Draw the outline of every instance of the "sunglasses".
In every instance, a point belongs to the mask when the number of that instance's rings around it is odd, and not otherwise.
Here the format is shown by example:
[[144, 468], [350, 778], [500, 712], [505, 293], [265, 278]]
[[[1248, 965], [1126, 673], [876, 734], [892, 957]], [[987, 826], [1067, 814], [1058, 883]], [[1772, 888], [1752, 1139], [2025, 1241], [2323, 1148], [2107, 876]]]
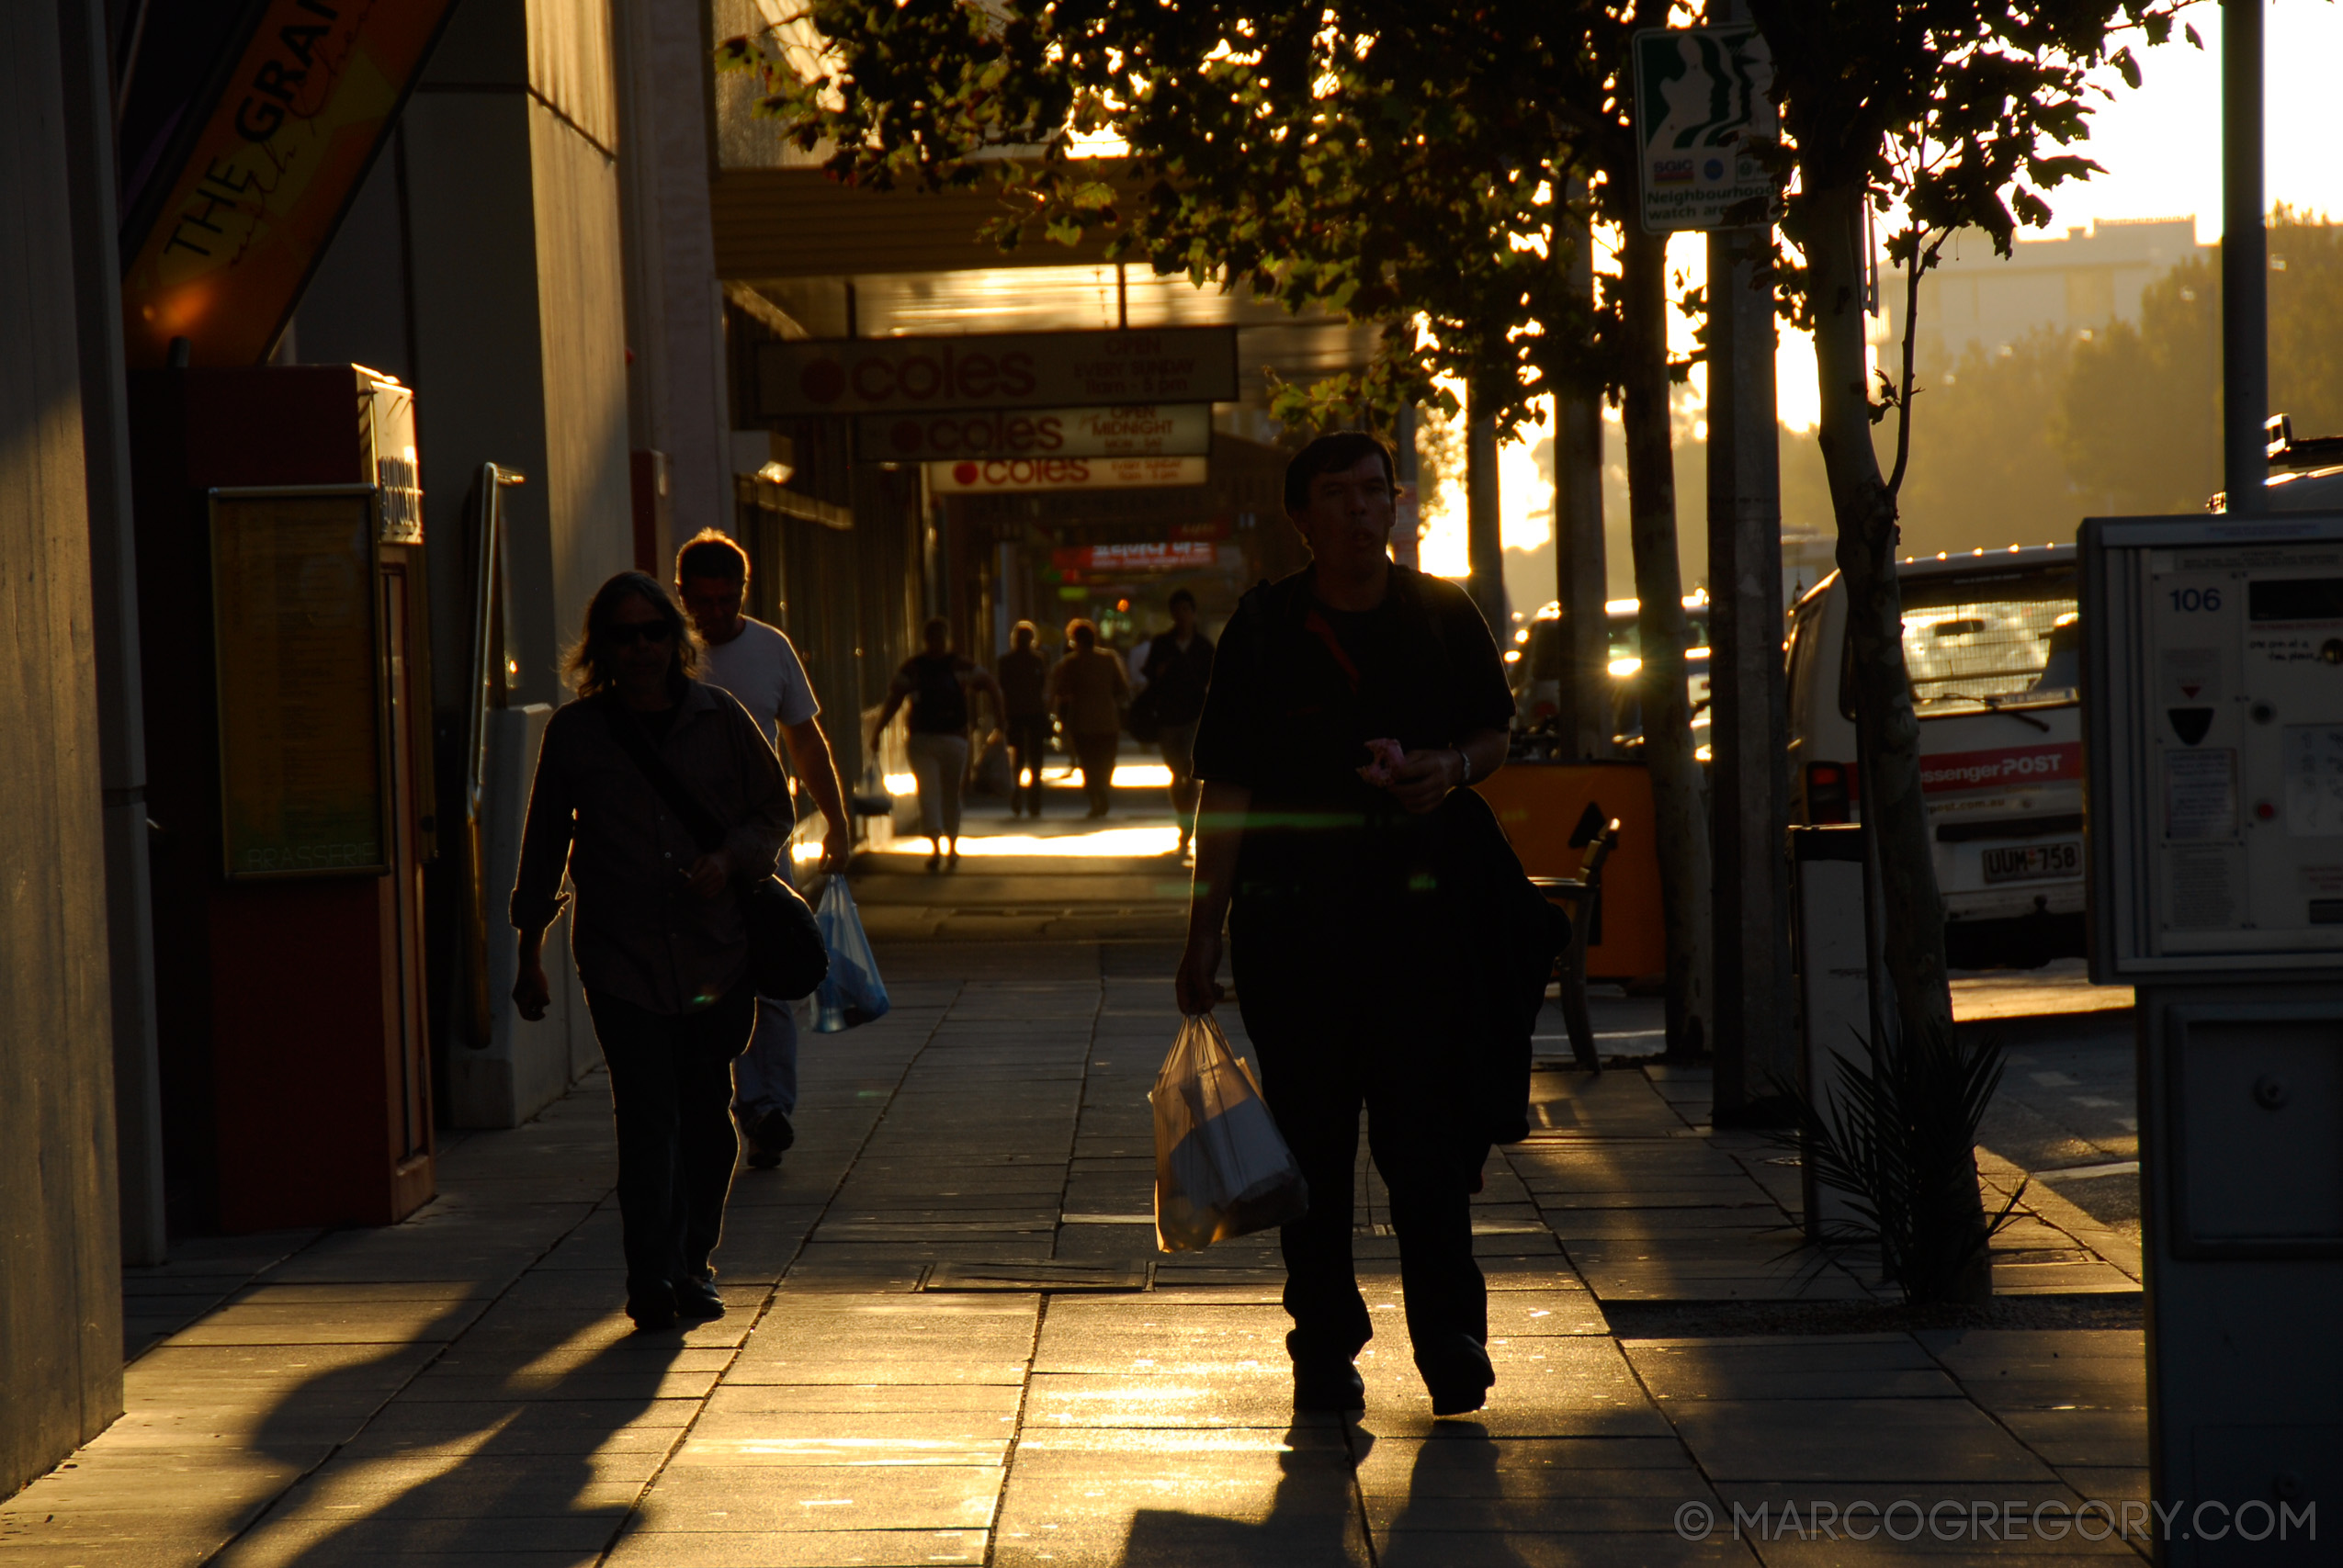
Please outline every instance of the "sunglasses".
[[674, 627], [663, 621], [614, 625], [607, 633], [607, 639], [613, 647], [629, 647], [641, 642], [665, 644], [673, 639]]

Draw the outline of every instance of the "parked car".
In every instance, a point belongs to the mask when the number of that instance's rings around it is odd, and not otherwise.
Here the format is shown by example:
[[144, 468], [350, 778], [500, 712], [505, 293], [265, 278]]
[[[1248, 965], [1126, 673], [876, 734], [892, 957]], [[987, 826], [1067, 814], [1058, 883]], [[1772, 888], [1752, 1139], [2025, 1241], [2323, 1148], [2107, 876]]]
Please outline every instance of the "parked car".
[[[1515, 733], [1526, 737], [1538, 735], [1558, 715], [1566, 651], [1558, 603], [1549, 603], [1515, 632], [1515, 647], [1505, 655], [1516, 704]], [[1606, 603], [1607, 657], [1613, 742], [1631, 752], [1639, 749], [1642, 733], [1640, 690], [1642, 668], [1638, 600], [1624, 599]], [[1706, 760], [1708, 725], [1708, 598], [1703, 592], [1683, 600], [1691, 632], [1686, 671], [1696, 750]]]
[[[2012, 547], [1900, 563], [1904, 651], [1920, 728], [1922, 789], [1930, 812], [1937, 878], [1946, 908], [1948, 956], [1954, 966], [2032, 965], [2084, 952], [2080, 715], [2077, 689], [2080, 649], [2075, 547]], [[1792, 607], [1787, 691], [1795, 819], [1816, 823], [1858, 820], [1862, 801], [1844, 581], [1835, 571]]]

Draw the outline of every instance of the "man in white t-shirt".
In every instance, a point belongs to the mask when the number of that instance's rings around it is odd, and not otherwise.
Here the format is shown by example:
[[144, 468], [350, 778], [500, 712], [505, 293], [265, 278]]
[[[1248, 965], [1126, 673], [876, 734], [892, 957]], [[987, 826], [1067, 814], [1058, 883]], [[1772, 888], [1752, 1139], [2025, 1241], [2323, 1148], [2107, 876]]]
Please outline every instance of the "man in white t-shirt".
[[[707, 649], [701, 678], [730, 694], [764, 728], [768, 741], [786, 752], [793, 773], [824, 817], [823, 869], [842, 874], [851, 851], [850, 823], [832, 749], [818, 719], [819, 705], [798, 657], [783, 631], [742, 614], [750, 561], [737, 542], [716, 529], [705, 529], [680, 549], [676, 564], [677, 588]], [[734, 1111], [747, 1142], [752, 1167], [772, 1168], [795, 1140], [791, 1117], [798, 1100], [797, 1033], [792, 1008], [785, 1001], [763, 999], [750, 1048], [736, 1061]]]

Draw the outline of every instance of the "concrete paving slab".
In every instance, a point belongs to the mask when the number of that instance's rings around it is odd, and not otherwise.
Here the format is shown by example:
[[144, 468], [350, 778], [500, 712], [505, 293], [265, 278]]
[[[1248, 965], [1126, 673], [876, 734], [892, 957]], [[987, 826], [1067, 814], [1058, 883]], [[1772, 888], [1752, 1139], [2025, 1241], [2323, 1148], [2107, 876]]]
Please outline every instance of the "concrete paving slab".
[[1633, 1340], [1624, 1342], [1626, 1355], [1646, 1386], [1660, 1400], [1787, 1400], [1818, 1398], [1962, 1398], [1961, 1387], [1907, 1335], [1737, 1340]]
[[[1367, 1436], [1354, 1466], [1362, 1493], [1389, 1497], [1409, 1495], [1500, 1496], [1525, 1488], [1556, 1496], [1663, 1496], [1681, 1499], [1710, 1495], [1707, 1484], [1675, 1436], [1505, 1439], [1493, 1437], [1479, 1421], [1442, 1422], [1430, 1437]], [[1444, 1444], [1473, 1451], [1454, 1457], [1426, 1452]]]
[[685, 1467], [667, 1472], [638, 1504], [633, 1529], [644, 1533], [695, 1533], [705, 1530], [843, 1531], [860, 1529], [980, 1529], [990, 1527], [1006, 1471], [999, 1465], [853, 1467], [821, 1464], [760, 1468], [753, 1485], [743, 1485], [729, 1467]]
[[1759, 1561], [1746, 1545], [1727, 1540], [1687, 1542], [1673, 1533], [1546, 1534], [1510, 1531], [1464, 1532], [1397, 1530], [1377, 1532], [1375, 1545], [1379, 1568], [1681, 1568], [1684, 1565], [1748, 1564]]
[[411, 1344], [454, 1341], [488, 1307], [487, 1297], [473, 1296], [401, 1301], [296, 1302], [243, 1299], [226, 1303], [165, 1341], [167, 1347]]
[[1491, 1533], [1656, 1534], [1671, 1531], [1680, 1500], [1674, 1497], [1555, 1495], [1526, 1490], [1511, 1494], [1455, 1495], [1411, 1489], [1391, 1496], [1366, 1494], [1363, 1504], [1379, 1541], [1389, 1535], [1412, 1533], [1443, 1537]]
[[2061, 1465], [2056, 1467], [2067, 1488], [2082, 1498], [2116, 1502], [2145, 1500], [2149, 1495], [2148, 1472], [2145, 1463], [2110, 1466], [2082, 1465]]
[[628, 1532], [613, 1547], [604, 1562], [611, 1568], [924, 1568], [931, 1564], [983, 1564], [990, 1533], [982, 1529], [870, 1529], [834, 1531], [697, 1530], [686, 1532]]
[[1632, 1258], [1585, 1252], [1573, 1247], [1570, 1259], [1600, 1302], [1859, 1301], [1871, 1299], [1871, 1293], [1859, 1280], [1833, 1264], [1818, 1271], [1794, 1261], [1775, 1265], [1739, 1259], [1646, 1254]]
[[1290, 1374], [1280, 1367], [1205, 1380], [1148, 1375], [1036, 1374], [1028, 1384], [1024, 1420], [1026, 1427], [1044, 1429], [1067, 1427], [1285, 1427], [1293, 1418]]
[[1191, 1564], [1365, 1562], [1364, 1539], [1344, 1450], [1331, 1446], [1297, 1448], [1287, 1453], [1104, 1452], [1021, 1454], [1001, 1517], [995, 1562]]
[[1719, 1484], [1728, 1481], [2020, 1482], [2054, 1480], [2049, 1467], [1985, 1414], [1964, 1401], [1941, 1399], [1760, 1400], [1672, 1401], [1669, 1415], [1703, 1471]]
[[974, 1413], [1015, 1416], [1024, 1397], [1024, 1384], [876, 1382], [810, 1385], [752, 1384], [727, 1382], [720, 1384], [704, 1405], [710, 1417], [781, 1414], [812, 1416], [835, 1413], [881, 1417], [894, 1414]]
[[993, 1359], [976, 1359], [954, 1353], [947, 1348], [899, 1348], [892, 1350], [858, 1345], [831, 1352], [799, 1349], [746, 1354], [723, 1375], [726, 1384], [836, 1384], [890, 1383], [930, 1384], [960, 1382], [1018, 1383], [1026, 1376], [1028, 1349], [1013, 1348], [979, 1348], [979, 1353], [991, 1353]]
[[2062, 1472], [2068, 1466], [2100, 1468], [2145, 1467], [2148, 1456], [2147, 1412], [2144, 1409], [2113, 1410], [2081, 1408], [2027, 1409], [2004, 1408], [1998, 1417], [2021, 1442]]
[[[1473, 1221], [1490, 1295], [1495, 1398], [1476, 1421], [1435, 1421], [1410, 1360], [1383, 1184], [1363, 1169], [1356, 1252], [1378, 1337], [1360, 1363], [1371, 1387], [1363, 1423], [1293, 1416], [1274, 1233], [1169, 1258], [1151, 1252], [1152, 1134], [1145, 1095], [1176, 1024], [1163, 989], [1175, 942], [945, 942], [881, 952], [899, 1007], [877, 1025], [804, 1041], [799, 1145], [777, 1172], [740, 1172], [720, 1265], [730, 1314], [687, 1334], [635, 1337], [623, 1319], [606, 1077], [595, 1073], [528, 1128], [447, 1140], [441, 1196], [407, 1225], [226, 1245], [129, 1283], [134, 1322], [184, 1334], [132, 1368], [132, 1416], [38, 1493], [65, 1501], [37, 1550], [111, 1542], [82, 1558], [28, 1557], [17, 1510], [0, 1510], [0, 1562], [198, 1562], [274, 1498], [224, 1562], [582, 1562], [617, 1537], [607, 1561], [714, 1568], [925, 1561], [1129, 1564], [1456, 1564], [1754, 1562], [1748, 1541], [1680, 1539], [1672, 1508], [1717, 1500], [1693, 1462], [1771, 1475], [1777, 1490], [1900, 1485], [1907, 1468], [1932, 1484], [2046, 1495], [2137, 1492], [2138, 1337], [1907, 1336], [1617, 1344], [1600, 1292], [1777, 1284], [1770, 1254], [1786, 1242], [1796, 1175], [1760, 1137], [1706, 1130], [1707, 1077], [1662, 1065], [1603, 1075], [1535, 1074], [1540, 1134], [1491, 1158]], [[2102, 1278], [2092, 1233], [2046, 1201], [2000, 1239], [2004, 1287], [2067, 1291]], [[1046, 929], [1068, 917], [1018, 907], [964, 918]]]
[[410, 1558], [442, 1554], [470, 1558], [475, 1563], [495, 1562], [510, 1552], [562, 1551], [579, 1554], [601, 1552], [626, 1519], [623, 1507], [602, 1512], [531, 1517], [499, 1516], [416, 1518], [274, 1515], [214, 1559], [218, 1568], [308, 1568], [312, 1562], [340, 1562], [355, 1556], [401, 1562]]

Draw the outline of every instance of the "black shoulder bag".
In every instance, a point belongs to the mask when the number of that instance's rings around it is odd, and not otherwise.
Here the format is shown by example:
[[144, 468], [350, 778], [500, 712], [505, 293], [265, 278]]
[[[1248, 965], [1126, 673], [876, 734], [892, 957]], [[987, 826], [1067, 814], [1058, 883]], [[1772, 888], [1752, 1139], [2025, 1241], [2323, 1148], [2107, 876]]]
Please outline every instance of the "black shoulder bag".
[[[828, 953], [811, 908], [787, 882], [768, 874], [742, 888], [738, 896], [746, 929], [751, 980], [758, 995], [793, 1001], [811, 994], [827, 976]], [[685, 788], [640, 728], [613, 705], [604, 709], [613, 737], [705, 853], [720, 852], [728, 837], [724, 826]]]

